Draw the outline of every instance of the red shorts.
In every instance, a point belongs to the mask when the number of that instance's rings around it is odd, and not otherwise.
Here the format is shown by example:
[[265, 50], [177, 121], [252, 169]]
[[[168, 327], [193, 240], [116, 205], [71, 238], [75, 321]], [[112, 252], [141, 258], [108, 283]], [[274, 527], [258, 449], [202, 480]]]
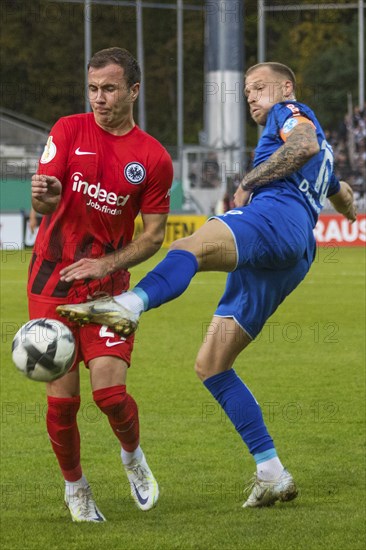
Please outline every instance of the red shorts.
[[30, 319], [45, 318], [55, 319], [60, 321], [69, 327], [72, 332], [75, 339], [76, 349], [76, 356], [74, 364], [71, 370], [75, 368], [78, 363], [82, 361], [88, 366], [88, 362], [95, 358], [103, 356], [114, 356], [120, 358], [130, 366], [134, 340], [134, 335], [124, 338], [118, 335], [105, 325], [89, 324], [82, 327], [69, 322], [64, 318], [59, 316], [56, 312], [57, 302], [39, 301], [28, 297], [29, 315]]

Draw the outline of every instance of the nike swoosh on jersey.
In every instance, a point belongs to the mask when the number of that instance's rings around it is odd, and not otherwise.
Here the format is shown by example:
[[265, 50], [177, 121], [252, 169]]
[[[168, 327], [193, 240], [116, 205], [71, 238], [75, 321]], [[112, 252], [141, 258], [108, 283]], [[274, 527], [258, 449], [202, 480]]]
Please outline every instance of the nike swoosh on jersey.
[[79, 147], [75, 150], [75, 154], [78, 155], [93, 155], [97, 154], [95, 152], [81, 151], [80, 152], [80, 147]]
[[108, 339], [105, 344], [106, 344], [107, 347], [112, 347], [117, 345], [122, 344], [125, 342], [125, 339], [120, 341], [114, 342], [112, 342]]
[[142, 505], [146, 504], [147, 500], [148, 502], [148, 497], [147, 497], [144, 499], [140, 494], [135, 484], [133, 482], [133, 484], [135, 491], [137, 497], [139, 501]]

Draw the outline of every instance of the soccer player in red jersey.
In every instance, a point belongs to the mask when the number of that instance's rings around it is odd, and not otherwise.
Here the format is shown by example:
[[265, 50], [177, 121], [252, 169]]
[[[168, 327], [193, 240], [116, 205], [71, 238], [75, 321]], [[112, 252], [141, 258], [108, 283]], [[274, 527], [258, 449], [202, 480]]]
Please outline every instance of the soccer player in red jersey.
[[[173, 173], [171, 158], [160, 143], [137, 126], [133, 117], [133, 107], [139, 92], [141, 73], [137, 62], [128, 51], [120, 48], [110, 48], [97, 52], [88, 64], [88, 88], [92, 113], [72, 115], [59, 119], [51, 130], [37, 173], [32, 178], [32, 205], [35, 211], [43, 215], [29, 270], [28, 293], [30, 318], [46, 317], [60, 319], [55, 308], [62, 303], [81, 303], [101, 294], [116, 295], [129, 288], [129, 268], [154, 255], [163, 243], [169, 206], [169, 196]], [[106, 416], [121, 445], [121, 456], [131, 487], [131, 493], [139, 509], [148, 510], [154, 506], [158, 498], [158, 486], [139, 445], [139, 427], [138, 408], [133, 398], [126, 391], [126, 378], [133, 346], [133, 336], [123, 336], [123, 326], [118, 334], [107, 327], [92, 324], [81, 327], [70, 325], [76, 341], [77, 355], [72, 369], [64, 377], [47, 384], [47, 428], [52, 447], [57, 458], [66, 484], [65, 499], [73, 520], [98, 522], [106, 520], [96, 505], [80, 464], [80, 439], [77, 424], [77, 414], [80, 404], [79, 361], [83, 361], [89, 369], [94, 401]], [[111, 264], [100, 277], [92, 280], [88, 278], [70, 282], [60, 281], [60, 270], [83, 258], [90, 262], [103, 255], [110, 256]], [[143, 232], [133, 241], [134, 220], [140, 211], [143, 223]]]

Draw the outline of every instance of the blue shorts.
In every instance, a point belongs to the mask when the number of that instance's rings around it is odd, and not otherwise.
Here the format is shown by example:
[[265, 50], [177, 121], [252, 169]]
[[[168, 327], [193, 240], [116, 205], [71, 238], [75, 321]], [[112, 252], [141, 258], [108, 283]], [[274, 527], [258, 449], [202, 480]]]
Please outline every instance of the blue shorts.
[[256, 195], [249, 205], [231, 210], [223, 215], [213, 217], [224, 223], [231, 231], [235, 242], [238, 260], [235, 270], [228, 275], [225, 291], [214, 315], [222, 317], [232, 317], [246, 332], [253, 339], [259, 334], [268, 318], [271, 316], [287, 295], [293, 291], [303, 279], [309, 270], [315, 256], [316, 247], [311, 218], [304, 205], [286, 189], [273, 189]]

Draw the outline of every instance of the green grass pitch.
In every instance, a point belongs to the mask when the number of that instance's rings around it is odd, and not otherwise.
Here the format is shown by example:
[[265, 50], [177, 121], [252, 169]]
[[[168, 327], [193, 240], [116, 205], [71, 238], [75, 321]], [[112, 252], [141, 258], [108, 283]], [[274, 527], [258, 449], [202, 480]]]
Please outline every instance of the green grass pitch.
[[[320, 250], [309, 275], [268, 322], [259, 339], [240, 356], [235, 368], [257, 397], [281, 458], [296, 479], [300, 492], [298, 500], [266, 509], [242, 510], [244, 488], [255, 469], [252, 459], [231, 425], [194, 374], [193, 367], [195, 356], [224, 284], [225, 275], [220, 273], [199, 274], [183, 297], [143, 316], [138, 333], [127, 387], [139, 404], [141, 425], [141, 444], [160, 485], [161, 494], [157, 508], [147, 513], [140, 512], [130, 499], [127, 481], [120, 464], [119, 447], [106, 421], [92, 401], [87, 370], [82, 368], [82, 405], [78, 416], [82, 442], [82, 464], [99, 506], [109, 521], [104, 524], [73, 524], [63, 504], [63, 483], [46, 435], [44, 389], [42, 384], [29, 381], [16, 372], [10, 357], [11, 342], [16, 329], [27, 320], [25, 283], [30, 252], [3, 252], [1, 259], [1, 325], [2, 329], [1, 388], [1, 534], [3, 549], [106, 549], [110, 550], [219, 549], [272, 550], [281, 549], [364, 549], [365, 504], [364, 417], [365, 381], [365, 250], [326, 248]], [[134, 283], [166, 253], [162, 252], [132, 272]]]

